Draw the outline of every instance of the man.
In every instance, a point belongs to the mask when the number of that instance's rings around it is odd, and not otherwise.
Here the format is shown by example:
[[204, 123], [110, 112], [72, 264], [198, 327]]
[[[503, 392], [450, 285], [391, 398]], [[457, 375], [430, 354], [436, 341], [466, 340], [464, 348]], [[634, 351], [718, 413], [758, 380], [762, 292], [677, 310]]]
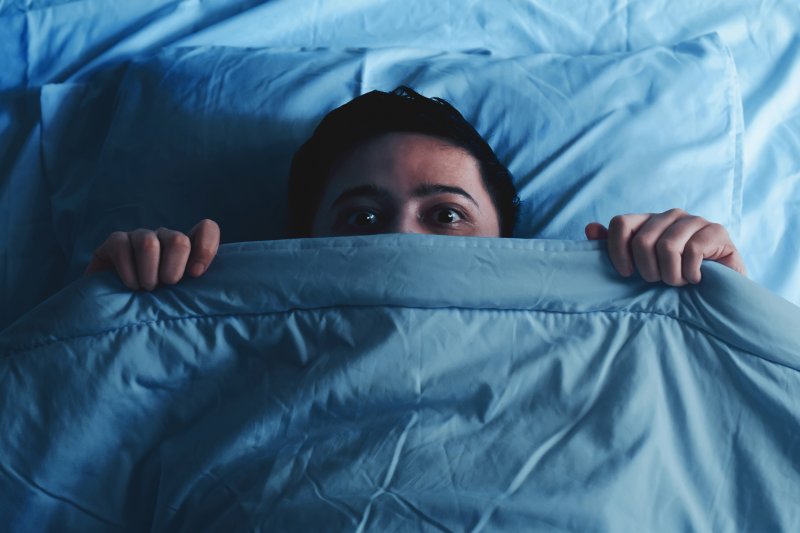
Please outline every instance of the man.
[[[498, 160], [492, 149], [457, 110], [441, 99], [428, 99], [403, 86], [390, 93], [375, 91], [359, 97], [328, 114], [293, 158], [289, 184], [290, 229], [292, 237], [314, 237], [390, 233], [411, 233], [510, 238], [520, 205], [508, 170]], [[613, 217], [608, 228], [594, 221], [585, 227], [586, 237], [593, 240], [607, 239], [609, 256], [618, 273], [627, 277], [638, 271], [644, 280], [680, 286], [701, 281], [700, 266], [702, 259], [715, 260], [745, 275], [744, 262], [724, 227], [675, 208], [661, 214], [632, 214]], [[202, 220], [187, 234], [167, 229], [114, 232], [95, 252], [85, 274], [113, 268], [131, 290], [152, 290], [159, 284], [175, 284], [186, 274], [195, 277], [202, 275], [213, 261], [220, 242], [220, 227], [211, 220]]]

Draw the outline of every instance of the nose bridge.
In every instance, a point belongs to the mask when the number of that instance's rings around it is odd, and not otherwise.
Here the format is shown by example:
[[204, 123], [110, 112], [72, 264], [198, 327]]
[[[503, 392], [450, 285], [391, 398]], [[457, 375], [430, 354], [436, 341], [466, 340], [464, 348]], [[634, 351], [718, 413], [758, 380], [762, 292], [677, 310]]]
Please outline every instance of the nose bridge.
[[427, 233], [424, 225], [413, 206], [405, 206], [396, 216], [394, 232], [399, 233]]

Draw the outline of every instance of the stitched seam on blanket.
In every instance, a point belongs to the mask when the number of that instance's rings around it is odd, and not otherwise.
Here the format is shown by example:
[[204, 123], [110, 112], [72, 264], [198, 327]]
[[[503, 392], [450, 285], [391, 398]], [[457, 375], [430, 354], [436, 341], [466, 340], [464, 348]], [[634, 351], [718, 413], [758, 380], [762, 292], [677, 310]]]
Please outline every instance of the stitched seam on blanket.
[[[359, 242], [350, 241], [341, 243], [320, 240], [316, 242], [307, 242], [283, 240], [266, 241], [270, 251], [293, 251], [301, 250], [306, 251], [336, 249], [361, 249], [365, 248], [378, 249], [408, 249], [424, 247], [438, 250], [447, 249], [491, 249], [577, 253], [590, 252], [597, 252], [600, 248], [595, 241], [580, 241], [533, 239], [510, 239], [490, 238], [481, 243], [482, 238], [470, 238], [470, 241], [452, 242], [452, 238], [448, 237], [441, 240], [409, 240], [405, 242], [396, 241], [392, 242], [369, 241]], [[223, 252], [227, 255], [244, 255], [264, 252], [265, 248], [261, 246], [253, 246], [252, 248], [228, 249]], [[307, 241], [317, 239], [303, 239]]]
[[338, 305], [309, 308], [293, 308], [277, 311], [272, 311], [245, 313], [222, 313], [199, 315], [189, 315], [138, 321], [103, 330], [97, 332], [53, 339], [26, 347], [22, 346], [12, 347], [9, 354], [21, 354], [62, 342], [69, 342], [81, 339], [101, 336], [115, 333], [129, 328], [162, 324], [185, 320], [226, 319], [263, 317], [282, 314], [325, 311], [337, 309], [352, 309], [380, 307], [393, 309], [434, 310], [492, 311], [522, 313], [538, 313], [574, 316], [599, 314], [608, 315], [627, 315], [663, 318], [673, 320], [687, 327], [707, 335], [741, 352], [779, 366], [800, 372], [800, 368], [796, 368], [752, 352], [725, 339], [698, 325], [665, 313], [642, 311], [606, 310], [575, 312], [534, 309], [471, 308], [450, 306], [446, 307], [422, 307], [387, 305], [378, 306], [362, 305]]

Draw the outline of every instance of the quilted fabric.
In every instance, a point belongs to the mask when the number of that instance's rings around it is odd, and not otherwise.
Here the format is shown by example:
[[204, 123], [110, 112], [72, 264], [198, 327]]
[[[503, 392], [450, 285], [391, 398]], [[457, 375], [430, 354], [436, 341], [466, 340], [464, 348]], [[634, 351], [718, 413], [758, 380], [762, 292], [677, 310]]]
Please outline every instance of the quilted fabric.
[[0, 494], [0, 521], [18, 530], [323, 530], [327, 531], [458, 530], [794, 530], [800, 527], [799, 485], [800, 310], [719, 264], [704, 264], [702, 283], [680, 289], [619, 278], [596, 243], [386, 235], [382, 236], [226, 245], [205, 277], [149, 293], [128, 293], [112, 274], [92, 276], [70, 286], [0, 335]]

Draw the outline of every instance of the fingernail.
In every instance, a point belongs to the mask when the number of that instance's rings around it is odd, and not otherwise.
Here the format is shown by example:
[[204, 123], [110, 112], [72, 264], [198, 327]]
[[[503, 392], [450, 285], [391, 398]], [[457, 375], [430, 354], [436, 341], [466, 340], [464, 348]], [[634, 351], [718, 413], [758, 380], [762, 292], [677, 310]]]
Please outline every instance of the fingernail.
[[190, 270], [190, 274], [193, 276], [199, 276], [204, 273], [205, 269], [205, 266], [201, 263], [196, 261], [191, 265]]

